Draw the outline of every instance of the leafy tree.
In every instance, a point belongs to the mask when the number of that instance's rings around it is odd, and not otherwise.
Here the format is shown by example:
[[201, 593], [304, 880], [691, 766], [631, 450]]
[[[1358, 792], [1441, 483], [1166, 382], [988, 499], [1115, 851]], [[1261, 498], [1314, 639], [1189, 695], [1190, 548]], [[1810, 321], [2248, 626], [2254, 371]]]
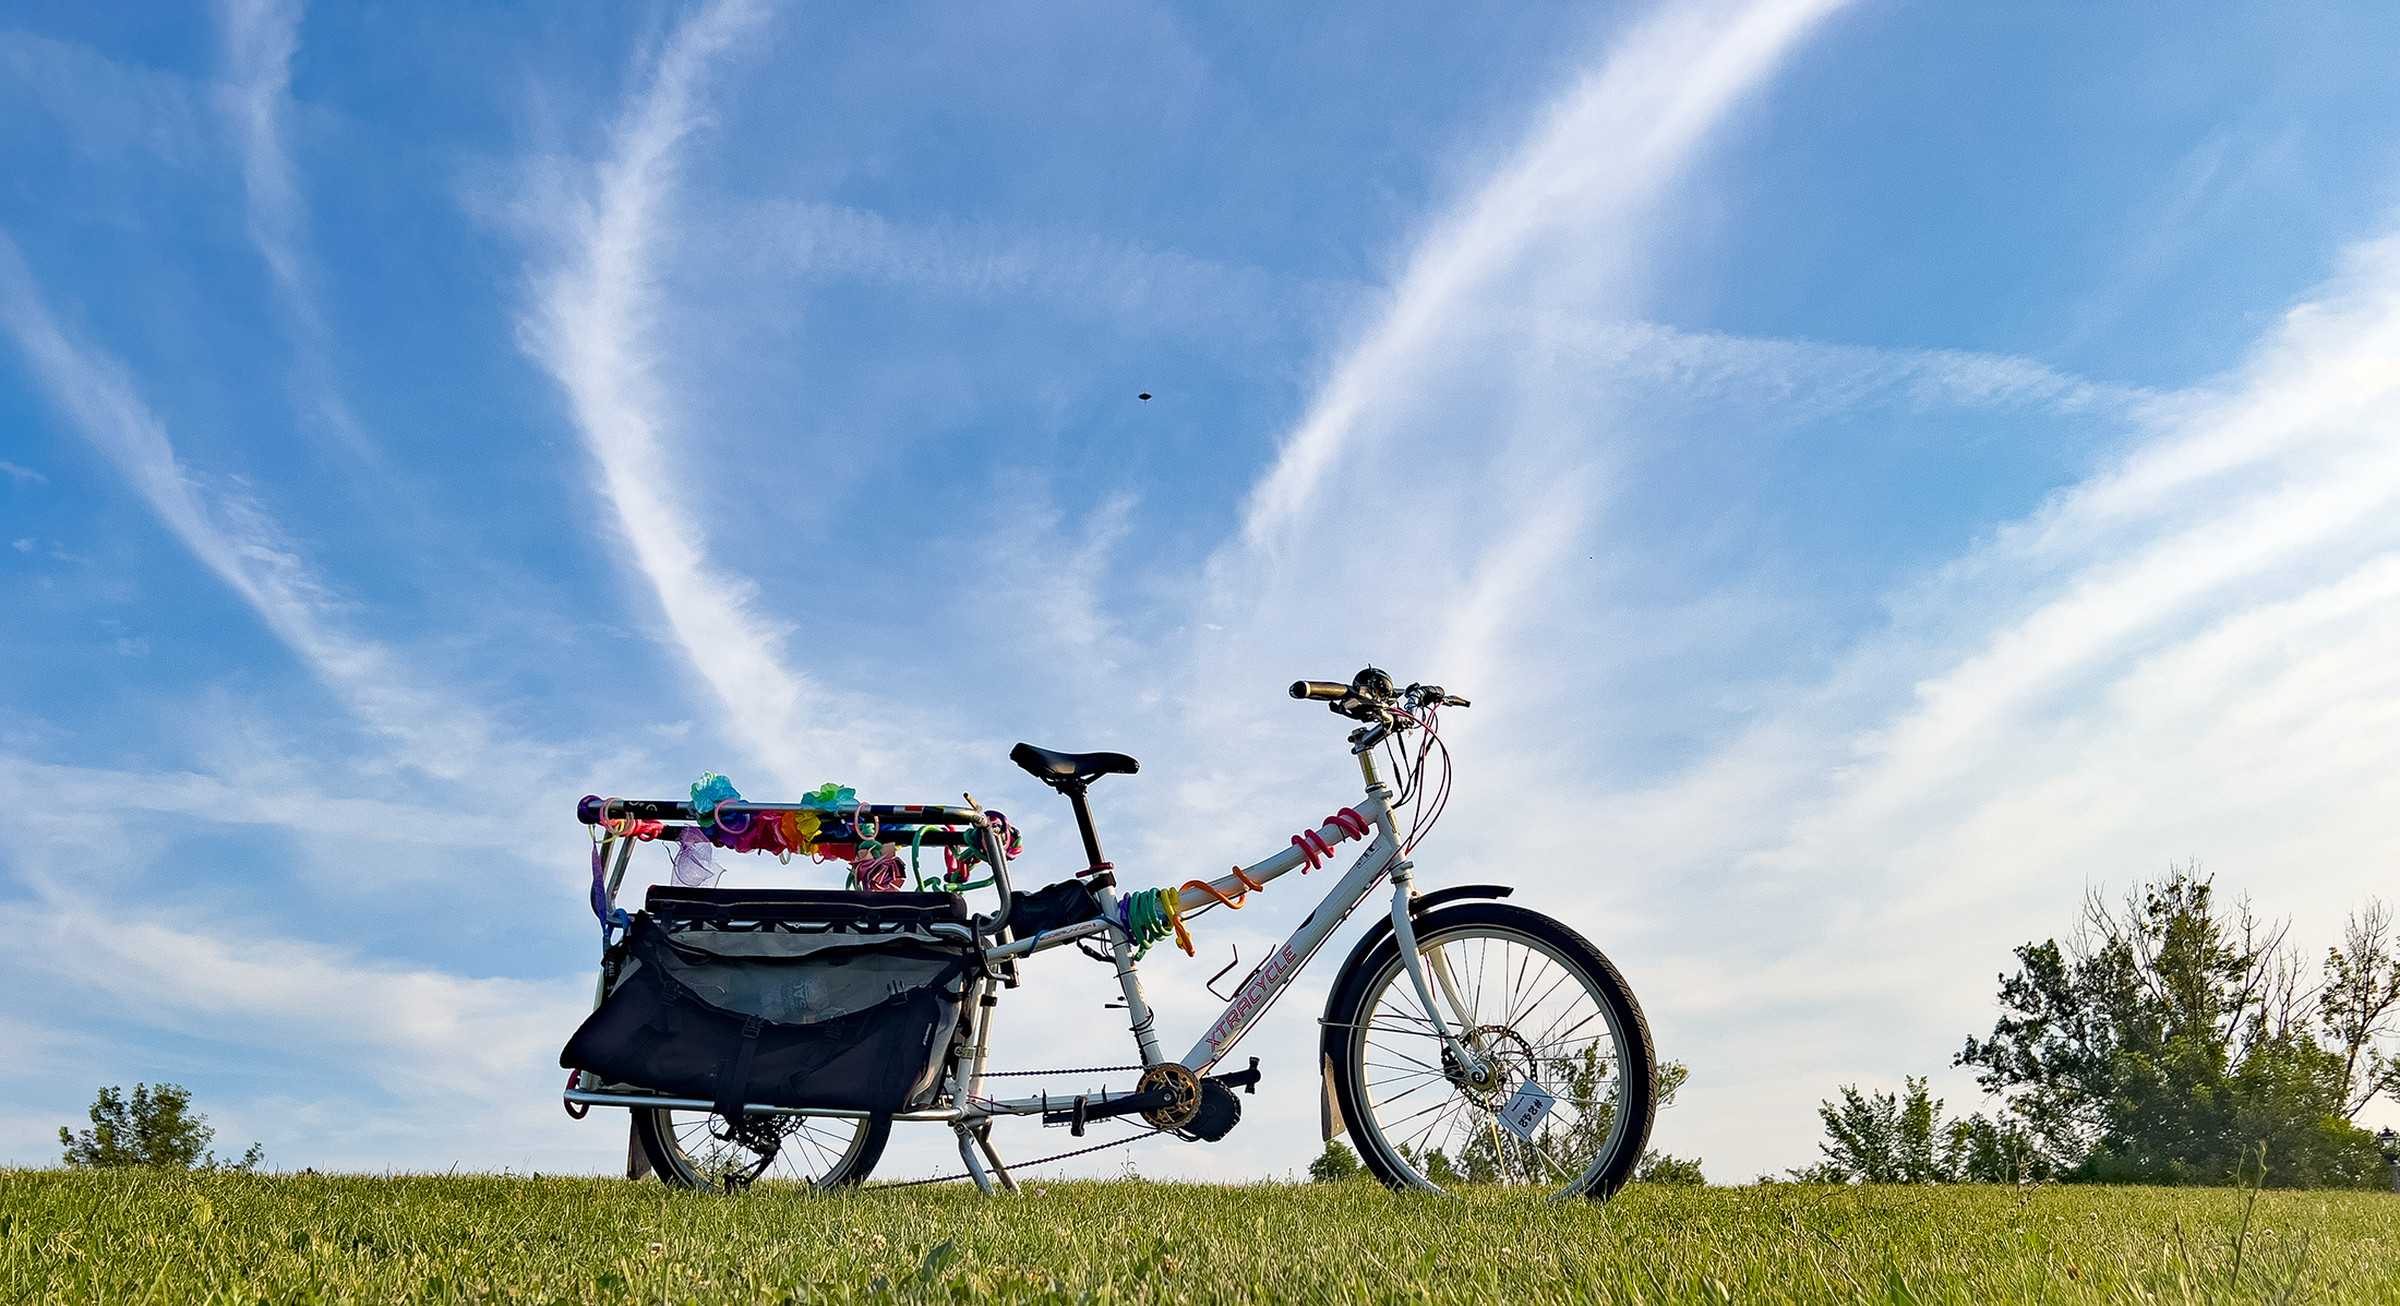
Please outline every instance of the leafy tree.
[[1826, 1160], [1805, 1171], [1795, 1171], [1793, 1177], [1814, 1182], [1855, 1182], [1886, 1184], [1939, 1182], [1952, 1177], [1941, 1156], [1938, 1123], [1942, 1103], [1930, 1098], [1925, 1079], [1908, 1078], [1906, 1097], [1889, 1093], [1862, 1095], [1855, 1085], [1842, 1087], [1840, 1103], [1824, 1102], [1819, 1110], [1829, 1141], [1818, 1144]]
[[[2002, 1015], [1988, 1040], [1969, 1039], [1953, 1064], [1975, 1067], [1986, 1090], [2007, 1095], [2007, 1109], [2028, 1150], [2019, 1166], [2075, 1179], [2116, 1182], [2228, 1183], [2264, 1143], [2264, 1182], [2277, 1187], [2370, 1183], [2379, 1171], [2372, 1137], [2348, 1120], [2394, 1076], [2374, 1043], [2391, 1025], [2400, 990], [2380, 903], [2353, 919], [2346, 946], [2327, 960], [2327, 985], [2309, 991], [2281, 926], [2263, 925], [2243, 905], [2230, 914], [2216, 907], [2211, 882], [2191, 868], [2173, 868], [2165, 882], [2138, 886], [2120, 906], [2089, 896], [2081, 929], [2063, 948], [2056, 940], [2017, 948], [2020, 970], [2001, 983]], [[2010, 1136], [1996, 1131], [1988, 1142], [2003, 1155]]]
[[1464, 1177], [1441, 1148], [1436, 1148], [1422, 1158], [1425, 1177], [1438, 1185], [1450, 1187], [1465, 1181]]
[[1309, 1165], [1309, 1173], [1313, 1182], [1337, 1182], [1358, 1177], [1362, 1171], [1361, 1164], [1353, 1151], [1338, 1140], [1328, 1139], [1322, 1154]]
[[1839, 1102], [1822, 1102], [1819, 1111], [1829, 1141], [1819, 1144], [1825, 1159], [1812, 1166], [1789, 1173], [1798, 1182], [1914, 1184], [1974, 1182], [2024, 1182], [2051, 1177], [2028, 1133], [2014, 1121], [1990, 1119], [1981, 1114], [1944, 1122], [1942, 1100], [1931, 1098], [1927, 1079], [1906, 1078], [1904, 1093], [1862, 1094], [1855, 1085], [1841, 1088]]
[[[1634, 1176], [1636, 1181], [1698, 1186], [1706, 1184], [1701, 1159], [1683, 1159], [1652, 1148], [1644, 1153]], [[1682, 1062], [1669, 1060], [1658, 1068], [1655, 1109], [1662, 1111], [1671, 1106], [1679, 1090], [1689, 1079], [1689, 1067]]]
[[2395, 946], [2390, 908], [2374, 899], [2347, 919], [2343, 946], [2328, 950], [2319, 997], [2319, 1018], [2323, 1034], [2340, 1050], [2347, 1101], [2345, 1118], [2352, 1119], [2377, 1095], [2400, 1098], [2400, 1057], [2386, 1057], [2376, 1045], [2380, 1038], [2400, 1032], [2400, 946]]
[[1654, 1111], [1662, 1111], [1672, 1106], [1679, 1091], [1688, 1081], [1690, 1072], [1686, 1064], [1674, 1059], [1660, 1063], [1657, 1073], [1654, 1107]]
[[1707, 1182], [1703, 1173], [1701, 1160], [1681, 1158], [1652, 1149], [1645, 1153], [1634, 1175], [1635, 1181], [1673, 1185], [1702, 1186]]
[[[1535, 1137], [1539, 1148], [1552, 1155], [1589, 1156], [1606, 1137], [1615, 1119], [1611, 1065], [1600, 1059], [1596, 1049], [1586, 1048], [1575, 1054], [1550, 1060], [1544, 1082], [1565, 1102], [1588, 1104], [1587, 1111], [1556, 1113]], [[1431, 1181], [1446, 1188], [1462, 1183], [1492, 1183], [1505, 1177], [1536, 1178], [1540, 1175], [1504, 1176], [1503, 1169], [1519, 1164], [1515, 1157], [1502, 1153], [1497, 1125], [1467, 1132], [1454, 1157], [1437, 1148], [1420, 1153], [1401, 1143], [1397, 1149]], [[1683, 1160], [1653, 1150], [1645, 1153], [1634, 1177], [1669, 1183], [1703, 1183], [1699, 1160]], [[1310, 1166], [1312, 1178], [1348, 1178], [1359, 1165], [1348, 1149], [1329, 1142], [1328, 1151]], [[1688, 1078], [1689, 1070], [1682, 1062], [1668, 1061], [1658, 1067], [1654, 1109], [1665, 1110]], [[1567, 1114], [1576, 1117], [1570, 1125], [1556, 1123]]]
[[254, 1170], [264, 1158], [260, 1147], [254, 1143], [238, 1161], [222, 1161], [207, 1150], [215, 1135], [204, 1116], [190, 1112], [190, 1092], [179, 1085], [161, 1084], [154, 1089], [139, 1083], [129, 1098], [116, 1086], [102, 1087], [88, 1113], [93, 1126], [76, 1134], [63, 1126], [59, 1131], [66, 1166], [90, 1168], [133, 1166]]
[[2008, 1183], [2021, 1184], [2049, 1181], [2058, 1177], [2055, 1167], [2030, 1131], [2020, 1122], [2005, 1115], [1997, 1120], [1978, 1113], [1942, 1126], [1945, 1143], [1945, 1164], [1950, 1182]]

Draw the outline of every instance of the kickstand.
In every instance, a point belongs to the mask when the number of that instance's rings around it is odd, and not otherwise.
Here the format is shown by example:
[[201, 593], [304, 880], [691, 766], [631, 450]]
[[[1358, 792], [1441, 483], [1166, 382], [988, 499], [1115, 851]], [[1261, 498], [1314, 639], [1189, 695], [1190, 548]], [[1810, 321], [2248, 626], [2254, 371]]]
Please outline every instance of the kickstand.
[[969, 1175], [984, 1194], [995, 1192], [995, 1185], [976, 1154], [978, 1139], [968, 1126], [961, 1124], [955, 1126], [959, 1141], [960, 1153]]
[[991, 1123], [986, 1121], [973, 1131], [976, 1143], [997, 1176], [999, 1184], [1004, 1190], [1012, 1192], [1018, 1191], [1018, 1186], [990, 1141]]

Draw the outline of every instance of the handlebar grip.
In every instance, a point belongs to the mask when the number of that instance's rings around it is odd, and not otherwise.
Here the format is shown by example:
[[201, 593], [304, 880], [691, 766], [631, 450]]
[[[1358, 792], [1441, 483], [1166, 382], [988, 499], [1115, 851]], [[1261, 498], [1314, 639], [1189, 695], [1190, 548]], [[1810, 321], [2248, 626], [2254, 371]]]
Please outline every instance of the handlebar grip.
[[1352, 686], [1345, 683], [1301, 680], [1293, 682], [1289, 689], [1289, 696], [1295, 699], [1325, 701], [1339, 700], [1351, 696]]

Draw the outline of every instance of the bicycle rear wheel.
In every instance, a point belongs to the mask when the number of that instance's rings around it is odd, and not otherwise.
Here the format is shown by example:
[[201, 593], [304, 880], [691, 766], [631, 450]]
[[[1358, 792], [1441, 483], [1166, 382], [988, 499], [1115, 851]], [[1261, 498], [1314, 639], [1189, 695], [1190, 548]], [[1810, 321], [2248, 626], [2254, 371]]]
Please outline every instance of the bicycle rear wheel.
[[1369, 1171], [1388, 1185], [1442, 1190], [1464, 1183], [1499, 1183], [1546, 1188], [1555, 1196], [1608, 1197], [1632, 1176], [1650, 1132], [1655, 1102], [1655, 1061], [1647, 1026], [1629, 988], [1607, 958], [1570, 928], [1537, 913], [1499, 903], [1472, 903], [1437, 909], [1415, 923], [1422, 958], [1449, 1027], [1483, 1064], [1482, 1075], [1451, 1053], [1402, 964], [1397, 939], [1387, 939], [1338, 979], [1323, 1042], [1342, 1119]]
[[[761, 1183], [795, 1183], [823, 1190], [860, 1183], [869, 1176], [889, 1140], [890, 1117], [833, 1117], [781, 1115], [766, 1118], [778, 1134], [774, 1158], [756, 1180]], [[724, 1119], [706, 1112], [639, 1107], [632, 1111], [634, 1134], [658, 1177], [669, 1185], [694, 1189], [724, 1187], [729, 1176], [747, 1175], [758, 1163], [760, 1153], [742, 1142], [728, 1139]]]

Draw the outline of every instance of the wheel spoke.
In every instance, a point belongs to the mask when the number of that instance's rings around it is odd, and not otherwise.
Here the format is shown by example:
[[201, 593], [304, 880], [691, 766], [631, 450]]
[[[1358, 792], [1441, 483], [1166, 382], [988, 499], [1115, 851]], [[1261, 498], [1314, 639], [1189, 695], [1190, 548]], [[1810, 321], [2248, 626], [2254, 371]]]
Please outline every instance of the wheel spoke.
[[[756, 1181], [816, 1186], [826, 1182], [848, 1182], [862, 1176], [881, 1146], [869, 1140], [876, 1126], [868, 1119], [778, 1115], [757, 1122], [775, 1134], [776, 1150]], [[745, 1144], [718, 1136], [722, 1126], [709, 1114], [661, 1109], [654, 1113], [659, 1119], [655, 1137], [670, 1150], [669, 1157], [652, 1156], [653, 1166], [667, 1182], [688, 1187], [715, 1188], [731, 1176], [748, 1175], [757, 1167], [762, 1155]]]
[[[1560, 1188], [1597, 1173], [1611, 1189], [1630, 1167], [1627, 1152], [1648, 1129], [1628, 1091], [1636, 1075], [1649, 1073], [1639, 1043], [1627, 1043], [1617, 980], [1576, 940], [1490, 922], [1504, 911], [1565, 932], [1531, 913], [1489, 907], [1483, 920], [1423, 930], [1420, 947], [1439, 1008], [1457, 1008], [1458, 1035], [1491, 1077], [1478, 1081], [1425, 1041], [1442, 1042], [1443, 1023], [1426, 1012], [1400, 958], [1389, 955], [1335, 1028], [1347, 1027], [1347, 1060], [1335, 1066], [1363, 1119], [1350, 1121], [1357, 1140], [1385, 1177], [1409, 1173], [1446, 1186], [1453, 1166], [1459, 1179]], [[1537, 1132], [1522, 1139], [1500, 1127], [1497, 1112], [1529, 1083], [1539, 1083], [1552, 1102]], [[1438, 1152], [1443, 1179], [1431, 1173]]]
[[1371, 1109], [1376, 1108], [1387, 1107], [1420, 1091], [1425, 1088], [1446, 1083], [1446, 1079], [1435, 1077], [1421, 1078], [1418, 1083], [1407, 1089], [1387, 1096], [1380, 1100], [1369, 1104]]

